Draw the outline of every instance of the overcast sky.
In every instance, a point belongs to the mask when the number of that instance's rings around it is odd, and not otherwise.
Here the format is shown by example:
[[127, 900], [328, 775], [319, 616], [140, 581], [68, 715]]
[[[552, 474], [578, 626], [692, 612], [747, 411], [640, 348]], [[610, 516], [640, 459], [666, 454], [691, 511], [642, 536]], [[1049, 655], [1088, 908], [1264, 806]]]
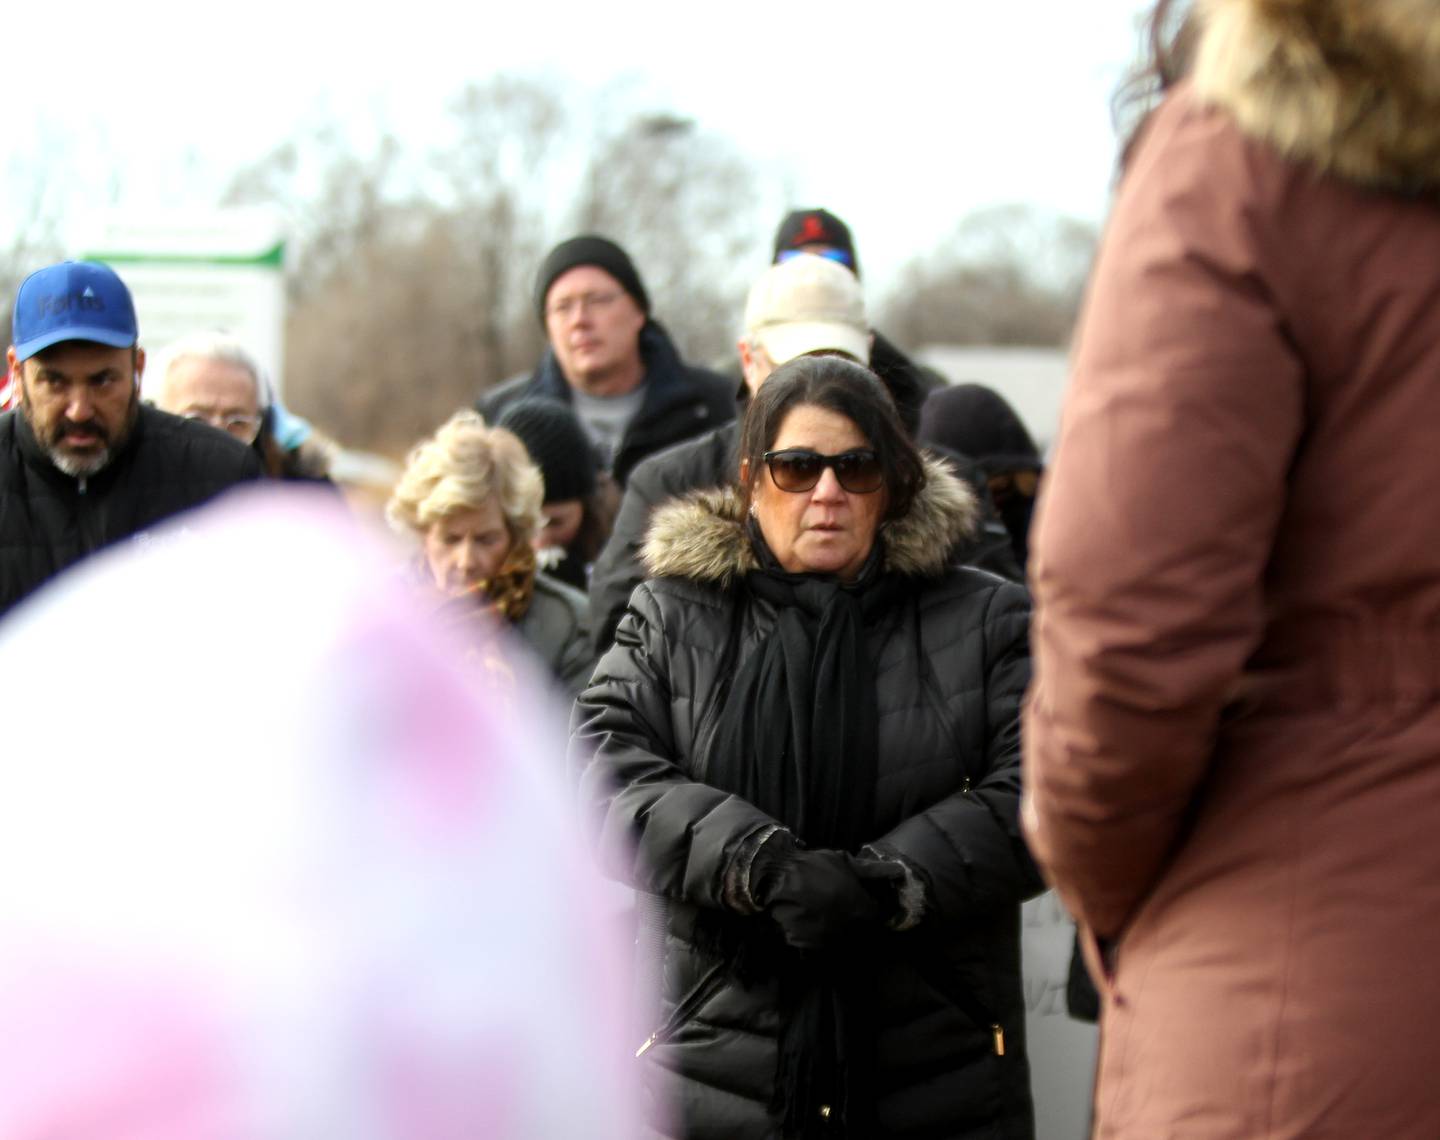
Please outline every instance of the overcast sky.
[[868, 0], [864, 3], [576, 3], [566, 0], [459, 5], [419, 0], [370, 7], [272, 0], [224, 5], [108, 2], [10, 6], [6, 19], [8, 194], [0, 198], [0, 226], [13, 229], [28, 177], [37, 166], [61, 164], [80, 210], [115, 198], [131, 207], [202, 205], [227, 174], [327, 114], [362, 134], [368, 123], [421, 137], [445, 116], [447, 104], [465, 84], [500, 72], [561, 75], [583, 92], [628, 75], [655, 105], [693, 117], [704, 130], [721, 132], [785, 176], [798, 205], [825, 205], [850, 221], [869, 272], [879, 279], [950, 231], [967, 212], [992, 203], [1024, 201], [1099, 221], [1106, 210], [1115, 145], [1108, 98], [1137, 50], [1137, 20], [1147, 0]]

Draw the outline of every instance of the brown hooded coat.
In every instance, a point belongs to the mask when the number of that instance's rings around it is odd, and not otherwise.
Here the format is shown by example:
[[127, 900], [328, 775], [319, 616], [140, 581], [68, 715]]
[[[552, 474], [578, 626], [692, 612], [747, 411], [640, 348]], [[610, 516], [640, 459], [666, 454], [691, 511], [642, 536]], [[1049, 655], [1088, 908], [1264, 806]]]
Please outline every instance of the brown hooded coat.
[[1429, 1073], [1440, 1044], [1440, 785], [1440, 524], [1432, 493], [1440, 481], [1440, 10], [1437, 0], [1203, 0], [1195, 71], [1149, 122], [1121, 187], [1083, 318], [1060, 439], [1034, 537], [1036, 682], [1026, 712], [1025, 828], [1037, 856], [1082, 924], [1108, 941], [1096, 1133], [1103, 1138], [1440, 1138], [1440, 1096]]

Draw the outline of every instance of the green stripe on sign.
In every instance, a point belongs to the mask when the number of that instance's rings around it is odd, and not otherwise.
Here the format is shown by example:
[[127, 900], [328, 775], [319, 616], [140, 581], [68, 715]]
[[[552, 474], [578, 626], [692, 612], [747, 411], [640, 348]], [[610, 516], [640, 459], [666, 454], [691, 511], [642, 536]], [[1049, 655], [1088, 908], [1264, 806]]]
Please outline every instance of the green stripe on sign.
[[264, 266], [278, 269], [283, 268], [284, 241], [266, 251], [255, 255], [136, 253], [102, 252], [82, 254], [82, 258], [117, 265], [236, 266]]

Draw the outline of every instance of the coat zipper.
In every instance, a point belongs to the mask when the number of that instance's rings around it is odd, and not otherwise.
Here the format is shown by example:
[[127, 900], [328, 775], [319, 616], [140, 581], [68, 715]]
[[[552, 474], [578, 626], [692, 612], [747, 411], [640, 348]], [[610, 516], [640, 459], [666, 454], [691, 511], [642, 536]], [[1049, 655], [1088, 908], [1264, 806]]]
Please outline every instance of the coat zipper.
[[82, 476], [76, 479], [76, 521], [80, 538], [81, 552], [83, 556], [90, 556], [102, 545], [94, 531], [94, 509], [89, 505], [91, 501], [88, 496], [88, 477]]
[[637, 1049], [634, 1056], [639, 1059], [655, 1045], [662, 1043], [677, 1031], [719, 988], [724, 979], [724, 964], [718, 963], [713, 965], [678, 1003], [670, 1016]]
[[940, 954], [932, 948], [918, 954], [913, 960], [921, 975], [941, 994], [961, 1010], [978, 1027], [988, 1027], [992, 1052], [996, 1057], [1004, 1057], [1006, 1053], [1005, 1032], [1002, 1024], [993, 1020], [995, 1014], [966, 989], [953, 983], [949, 975], [948, 965]]

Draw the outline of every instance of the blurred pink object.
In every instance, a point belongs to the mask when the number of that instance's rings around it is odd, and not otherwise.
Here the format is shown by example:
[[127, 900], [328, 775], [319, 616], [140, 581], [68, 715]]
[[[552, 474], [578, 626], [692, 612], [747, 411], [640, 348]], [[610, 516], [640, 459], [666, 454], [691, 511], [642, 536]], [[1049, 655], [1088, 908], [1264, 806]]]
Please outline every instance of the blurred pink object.
[[632, 1138], [642, 1134], [625, 1030], [623, 961], [603, 884], [581, 850], [563, 779], [565, 710], [550, 704], [542, 680], [520, 675], [502, 698], [463, 665], [392, 571], [393, 559], [325, 505], [269, 489], [185, 519], [67, 574], [0, 622], [0, 672], [7, 680], [0, 788], [0, 1063], [0, 1135], [9, 1140], [453, 1140], [464, 1138]]

